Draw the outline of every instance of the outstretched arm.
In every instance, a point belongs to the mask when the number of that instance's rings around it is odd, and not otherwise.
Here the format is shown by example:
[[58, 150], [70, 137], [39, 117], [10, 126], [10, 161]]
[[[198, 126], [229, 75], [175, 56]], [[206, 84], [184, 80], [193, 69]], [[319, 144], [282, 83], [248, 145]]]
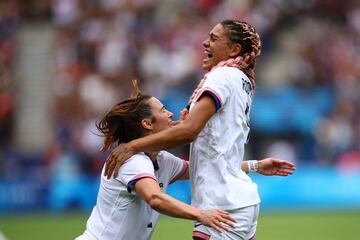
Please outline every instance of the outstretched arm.
[[[288, 161], [272, 158], [267, 158], [262, 160], [258, 160], [258, 168], [256, 172], [263, 175], [270, 176], [285, 176], [292, 175], [296, 168], [294, 164]], [[243, 161], [241, 165], [241, 168], [243, 172], [249, 173], [249, 169], [247, 161]], [[182, 176], [179, 177], [178, 180], [184, 180], [189, 179], [189, 169], [187, 169]]]
[[161, 213], [169, 215], [175, 217], [188, 219], [192, 220], [196, 220], [207, 226], [212, 227], [220, 232], [228, 230], [228, 226], [234, 227], [236, 220], [231, 217], [227, 212], [219, 210], [209, 210], [205, 211], [191, 206], [175, 199], [161, 191], [156, 181], [152, 179], [148, 178], [144, 178], [135, 183], [135, 190], [139, 196], [147, 202], [152, 208]]
[[216, 108], [213, 99], [209, 96], [205, 94], [200, 99], [184, 121], [181, 123], [173, 127], [157, 133], [149, 135], [145, 137], [139, 138], [125, 144], [122, 144], [116, 147], [111, 153], [107, 160], [104, 174], [109, 178], [113, 175], [117, 177], [120, 166], [129, 158], [136, 153], [141, 152], [153, 152], [175, 147], [192, 142], [201, 131], [207, 122], [216, 111]]
[[[257, 172], [263, 175], [272, 176], [287, 176], [293, 174], [293, 172], [296, 168], [294, 164], [288, 161], [272, 158], [265, 158], [265, 159], [257, 161], [258, 163], [258, 167]], [[244, 172], [248, 173], [249, 171], [248, 165], [247, 161], [243, 161], [241, 167]]]

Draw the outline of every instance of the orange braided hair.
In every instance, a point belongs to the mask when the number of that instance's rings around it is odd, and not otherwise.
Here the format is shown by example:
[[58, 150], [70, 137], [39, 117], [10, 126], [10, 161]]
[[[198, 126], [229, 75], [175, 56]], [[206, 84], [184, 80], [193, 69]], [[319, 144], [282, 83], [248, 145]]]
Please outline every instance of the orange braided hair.
[[[255, 90], [255, 76], [256, 58], [260, 55], [261, 51], [261, 42], [259, 34], [256, 32], [255, 28], [247, 23], [242, 21], [229, 20], [225, 20], [220, 23], [226, 31], [229, 39], [231, 43], [239, 43], [242, 47], [242, 51], [240, 56], [223, 61], [220, 62], [209, 71], [210, 72], [218, 67], [225, 66], [238, 68], [244, 72], [250, 80], [252, 84], [252, 89], [253, 95]], [[209, 73], [206, 73], [204, 77], [199, 83], [189, 100], [189, 106], [206, 80]]]

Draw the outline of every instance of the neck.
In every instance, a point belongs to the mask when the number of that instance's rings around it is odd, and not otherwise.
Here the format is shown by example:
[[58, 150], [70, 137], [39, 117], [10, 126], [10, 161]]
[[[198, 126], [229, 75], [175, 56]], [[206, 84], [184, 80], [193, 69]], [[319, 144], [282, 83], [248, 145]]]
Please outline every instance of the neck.
[[146, 154], [150, 157], [152, 161], [155, 161], [158, 155], [159, 151], [155, 152], [146, 152]]
[[155, 152], [150, 153], [150, 156], [152, 160], [156, 160], [156, 159], [158, 155], [159, 151]]

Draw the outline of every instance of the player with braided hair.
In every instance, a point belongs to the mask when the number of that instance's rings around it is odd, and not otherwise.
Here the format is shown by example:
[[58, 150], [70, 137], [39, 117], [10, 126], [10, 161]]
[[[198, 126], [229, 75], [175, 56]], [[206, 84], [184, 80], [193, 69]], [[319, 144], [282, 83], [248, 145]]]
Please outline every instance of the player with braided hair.
[[[254, 72], [256, 64], [256, 57], [260, 55], [261, 51], [261, 45], [260, 38], [254, 27], [251, 26], [245, 22], [229, 20], [221, 21], [222, 28], [226, 29], [229, 40], [231, 44], [240, 44], [242, 48], [242, 54], [234, 58], [224, 59], [218, 59], [217, 56], [212, 57], [212, 53], [206, 52], [207, 56], [211, 56], [210, 62], [204, 63], [203, 68], [206, 70], [210, 71], [220, 66], [225, 66], [234, 67], [242, 70], [247, 76], [250, 80], [252, 85], [252, 93], [255, 89], [255, 74]], [[195, 90], [189, 100], [189, 106], [192, 101], [204, 83], [206, 79], [209, 72], [204, 77], [200, 82]], [[204, 41], [203, 44], [206, 49], [207, 41], [212, 37], [210, 33], [210, 38]], [[219, 62], [215, 65], [214, 67], [214, 62]]]
[[[258, 161], [248, 161], [248, 169], [244, 171], [240, 168], [243, 162], [244, 150], [250, 129], [249, 118], [255, 87], [255, 75], [256, 59], [261, 51], [261, 43], [260, 38], [254, 27], [245, 22], [232, 20], [225, 20], [216, 25], [210, 32], [209, 36], [203, 43], [206, 56], [201, 67], [208, 71], [190, 97], [188, 110], [182, 110], [183, 121], [170, 129], [122, 144], [113, 150], [107, 160], [105, 175], [110, 178], [113, 174], [117, 177], [119, 168], [124, 161], [134, 154], [143, 151], [151, 152], [174, 147], [190, 143], [190, 174], [192, 198], [191, 204], [201, 209], [220, 209], [229, 212], [237, 221], [236, 226], [229, 231], [220, 233], [196, 221], [193, 233], [193, 239], [240, 239], [247, 240], [255, 238], [260, 199], [257, 190], [257, 185], [251, 181], [246, 172], [253, 171], [268, 175], [278, 175], [287, 176], [295, 169], [294, 165], [286, 161], [270, 158]], [[106, 138], [102, 149], [109, 149], [109, 142]]]

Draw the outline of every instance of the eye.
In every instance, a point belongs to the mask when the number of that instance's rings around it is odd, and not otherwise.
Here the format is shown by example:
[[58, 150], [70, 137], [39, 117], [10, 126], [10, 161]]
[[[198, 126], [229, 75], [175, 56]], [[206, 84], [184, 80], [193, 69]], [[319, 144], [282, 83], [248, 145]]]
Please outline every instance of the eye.
[[217, 38], [214, 34], [210, 34], [210, 41], [216, 41], [217, 39]]

